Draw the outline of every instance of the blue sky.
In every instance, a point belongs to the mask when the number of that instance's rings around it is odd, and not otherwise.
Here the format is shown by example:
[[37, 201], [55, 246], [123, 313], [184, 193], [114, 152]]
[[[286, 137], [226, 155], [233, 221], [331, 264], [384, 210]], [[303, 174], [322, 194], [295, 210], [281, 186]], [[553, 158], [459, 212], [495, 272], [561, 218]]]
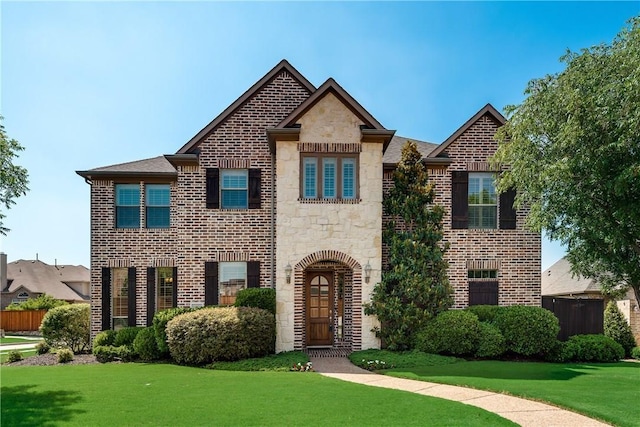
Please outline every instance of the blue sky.
[[[7, 133], [26, 148], [18, 162], [30, 171], [30, 190], [7, 214], [5, 225], [12, 230], [0, 243], [9, 260], [38, 258], [49, 263], [89, 265], [90, 227], [89, 187], [75, 171], [173, 153], [178, 149], [284, 57], [317, 87], [331, 76], [387, 128], [397, 130], [398, 135], [440, 143], [489, 101], [501, 111], [507, 105], [521, 102], [527, 81], [564, 68], [558, 59], [564, 52], [611, 41], [630, 17], [640, 14], [640, 2], [532, 2], [347, 2], [252, 2], [248, 3], [190, 2], [1, 2], [1, 109]], [[562, 257], [564, 251], [557, 243], [543, 242], [543, 269]]]

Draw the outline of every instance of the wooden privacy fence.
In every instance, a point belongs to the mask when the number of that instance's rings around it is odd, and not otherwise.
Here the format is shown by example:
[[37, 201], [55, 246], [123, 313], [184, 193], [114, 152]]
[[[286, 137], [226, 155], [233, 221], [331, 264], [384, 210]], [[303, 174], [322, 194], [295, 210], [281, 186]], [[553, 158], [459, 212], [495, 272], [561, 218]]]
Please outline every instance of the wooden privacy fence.
[[570, 336], [581, 334], [602, 334], [604, 331], [604, 300], [600, 299], [582, 299], [551, 297], [546, 297], [542, 296], [542, 306], [547, 309], [553, 312], [559, 321], [560, 327], [560, 332], [557, 338], [562, 341], [566, 341]]
[[8, 310], [0, 312], [0, 329], [7, 331], [38, 331], [43, 318], [47, 311], [48, 310], [24, 310], [16, 311]]

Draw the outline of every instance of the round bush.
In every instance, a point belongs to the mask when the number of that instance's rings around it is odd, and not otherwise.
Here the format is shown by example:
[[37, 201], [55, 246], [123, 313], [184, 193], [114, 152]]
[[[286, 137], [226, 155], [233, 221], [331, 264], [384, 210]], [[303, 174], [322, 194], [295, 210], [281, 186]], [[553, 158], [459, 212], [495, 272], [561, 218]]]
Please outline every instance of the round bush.
[[23, 356], [21, 352], [17, 350], [13, 350], [8, 353], [7, 360], [10, 363], [17, 362], [23, 360]]
[[200, 365], [207, 364], [216, 361], [230, 361], [255, 357], [260, 357], [274, 352], [275, 340], [275, 315], [263, 309], [247, 307], [211, 307], [177, 316], [168, 322], [166, 329], [171, 357], [179, 364]]
[[631, 329], [624, 316], [614, 301], [609, 301], [604, 313], [604, 335], [613, 339], [623, 347], [627, 356], [631, 355], [631, 350], [637, 345]]
[[456, 355], [474, 354], [478, 346], [481, 330], [480, 323], [476, 315], [468, 311], [458, 310], [451, 310], [440, 313], [433, 319], [429, 321], [423, 330], [418, 332], [416, 336], [416, 348], [421, 351], [428, 353], [438, 353]]
[[75, 353], [81, 353], [87, 351], [90, 347], [90, 304], [71, 304], [53, 308], [46, 313], [40, 326], [40, 330], [45, 340], [50, 347], [68, 347]]
[[40, 342], [36, 345], [36, 353], [40, 355], [48, 353], [50, 350], [50, 348], [48, 344], [44, 341]]
[[171, 308], [156, 313], [152, 321], [155, 334], [157, 346], [160, 352], [160, 357], [169, 357], [169, 349], [167, 342], [166, 326], [169, 321], [175, 317], [181, 314], [192, 312], [200, 308]]
[[97, 334], [93, 341], [93, 347], [104, 346], [110, 346], [114, 344], [117, 333], [117, 331], [113, 330], [106, 330]]
[[269, 311], [275, 315], [276, 313], [276, 294], [275, 289], [267, 288], [250, 288], [241, 290], [237, 294], [235, 304], [236, 307], [254, 307], [263, 309]]
[[568, 361], [591, 362], [613, 362], [618, 361], [625, 356], [624, 348], [618, 343], [612, 339], [603, 335], [593, 334], [581, 335], [571, 336], [565, 344], [564, 353]]
[[552, 312], [540, 307], [516, 305], [502, 308], [495, 317], [494, 322], [504, 337], [507, 350], [516, 354], [526, 356], [543, 356], [554, 348], [556, 344], [558, 334], [560, 329], [558, 320]]
[[157, 345], [154, 328], [152, 327], [148, 327], [139, 331], [133, 342], [133, 347], [134, 351], [142, 360], [147, 361], [156, 360], [160, 358], [160, 353]]
[[498, 328], [491, 324], [486, 322], [480, 322], [480, 334], [478, 346], [475, 355], [476, 357], [485, 358], [494, 358], [503, 354], [506, 350], [505, 339]]
[[128, 346], [125, 345], [116, 347], [111, 345], [107, 345], [103, 346], [93, 346], [93, 354], [95, 355], [98, 362], [103, 363], [115, 361], [121, 361], [125, 362], [133, 360], [134, 356], [133, 350]]
[[138, 333], [145, 328], [141, 327], [124, 327], [126, 328], [119, 329], [116, 334], [113, 344], [113, 346], [119, 347], [120, 346], [125, 345], [133, 348], [133, 343]]
[[631, 352], [631, 356], [632, 358], [640, 360], [640, 347], [634, 347]]
[[493, 322], [498, 313], [506, 307], [501, 306], [491, 305], [473, 305], [465, 309], [475, 314], [481, 322]]
[[74, 354], [70, 349], [66, 348], [64, 349], [60, 349], [57, 353], [57, 357], [58, 363], [68, 363], [74, 360]]

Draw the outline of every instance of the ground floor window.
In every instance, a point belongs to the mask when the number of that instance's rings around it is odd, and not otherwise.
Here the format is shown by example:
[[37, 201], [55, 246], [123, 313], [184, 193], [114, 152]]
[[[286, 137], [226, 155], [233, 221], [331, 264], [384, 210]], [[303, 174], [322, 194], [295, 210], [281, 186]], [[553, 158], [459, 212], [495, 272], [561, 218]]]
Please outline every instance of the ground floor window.
[[112, 319], [112, 328], [115, 330], [128, 326], [128, 309], [129, 303], [128, 299], [129, 295], [128, 282], [128, 268], [113, 268], [111, 272], [111, 287], [112, 303], [111, 307]]
[[219, 262], [219, 291], [220, 295], [219, 302], [220, 305], [231, 305], [235, 303], [237, 292], [246, 288], [247, 278], [247, 262]]
[[157, 286], [156, 299], [156, 311], [164, 310], [173, 307], [174, 294], [174, 279], [173, 275], [174, 267], [160, 267], [156, 269], [156, 282]]
[[497, 280], [498, 274], [497, 270], [469, 270], [468, 272], [469, 300], [468, 305], [498, 305], [499, 299], [499, 288]]

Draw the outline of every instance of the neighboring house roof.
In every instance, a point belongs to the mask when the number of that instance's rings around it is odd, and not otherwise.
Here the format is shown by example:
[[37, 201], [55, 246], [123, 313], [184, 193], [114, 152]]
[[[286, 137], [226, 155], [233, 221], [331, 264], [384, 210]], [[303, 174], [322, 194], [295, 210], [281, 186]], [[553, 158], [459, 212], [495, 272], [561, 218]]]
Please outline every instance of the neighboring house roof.
[[433, 158], [440, 156], [447, 148], [451, 144], [482, 117], [486, 114], [488, 114], [500, 125], [504, 125], [506, 121], [505, 117], [489, 103], [488, 103], [466, 122], [448, 138], [436, 149], [431, 152], [428, 157]]
[[150, 177], [154, 176], [163, 177], [177, 177], [177, 172], [175, 167], [163, 156], [151, 158], [97, 168], [85, 171], [77, 171], [76, 173], [86, 178], [114, 177], [117, 176], [141, 176]]
[[78, 301], [87, 300], [89, 296], [84, 296], [78, 293], [65, 283], [75, 283], [84, 282], [88, 283], [90, 280], [90, 272], [85, 266], [62, 265], [52, 266], [38, 260], [19, 260], [7, 263], [7, 278], [8, 286], [2, 292], [16, 292], [22, 288], [32, 293], [48, 294], [56, 299]]
[[181, 154], [192, 153], [204, 138], [209, 134], [230, 115], [257, 93], [260, 89], [283, 71], [287, 72], [311, 93], [315, 92], [316, 88], [287, 61], [284, 59], [279, 63], [262, 78], [251, 87], [247, 91], [192, 138], [184, 146], [178, 150], [177, 154]]
[[386, 165], [394, 165], [400, 162], [402, 149], [408, 140], [415, 142], [418, 150], [423, 157], [427, 157], [434, 149], [438, 147], [438, 144], [427, 142], [405, 137], [394, 135], [383, 157], [383, 163]]
[[600, 293], [600, 288], [594, 279], [586, 278], [575, 275], [571, 272], [571, 264], [566, 258], [562, 258], [542, 273], [541, 294], [545, 296], [578, 295], [588, 293]]

